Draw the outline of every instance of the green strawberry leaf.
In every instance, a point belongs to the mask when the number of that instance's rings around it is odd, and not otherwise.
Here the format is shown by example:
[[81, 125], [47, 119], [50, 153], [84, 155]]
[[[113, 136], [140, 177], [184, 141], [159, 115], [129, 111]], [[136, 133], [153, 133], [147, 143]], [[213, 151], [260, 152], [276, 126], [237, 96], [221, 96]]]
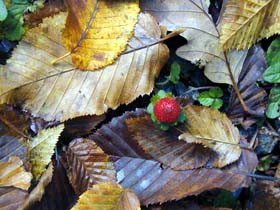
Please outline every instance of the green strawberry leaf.
[[2, 1], [4, 0], [0, 0], [0, 21], [1, 21], [5, 20], [8, 14], [7, 9], [4, 2]]
[[278, 62], [280, 55], [280, 37], [279, 37], [273, 41], [269, 47], [266, 54], [266, 58], [268, 65], [271, 65]]
[[218, 109], [222, 107], [223, 103], [224, 102], [220, 99], [219, 98], [223, 96], [223, 91], [219, 88], [212, 88], [208, 91], [204, 91], [199, 94], [198, 99], [199, 103], [202, 105], [210, 107], [213, 109]]
[[268, 67], [264, 73], [263, 76], [264, 80], [271, 83], [280, 83], [280, 63], [278, 60], [278, 63], [275, 63]]
[[213, 103], [211, 104], [211, 108], [214, 109], [220, 109], [222, 107], [223, 103], [224, 102], [220, 99], [214, 99]]
[[277, 88], [275, 87], [271, 89], [269, 97], [268, 106], [266, 111], [266, 115], [267, 117], [272, 119], [276, 118], [280, 116], [279, 108], [280, 104], [280, 88]]

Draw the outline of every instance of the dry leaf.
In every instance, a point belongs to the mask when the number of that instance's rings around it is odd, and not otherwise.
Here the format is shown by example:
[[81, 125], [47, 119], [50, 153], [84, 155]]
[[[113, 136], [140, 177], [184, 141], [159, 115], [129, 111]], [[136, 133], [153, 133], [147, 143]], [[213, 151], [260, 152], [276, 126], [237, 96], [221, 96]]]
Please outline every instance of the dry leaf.
[[32, 166], [32, 173], [37, 180], [46, 169], [44, 168], [51, 162], [51, 158], [54, 153], [54, 149], [61, 133], [64, 128], [64, 124], [62, 124], [58, 126], [53, 128], [45, 129], [39, 132], [37, 136], [29, 143], [30, 153], [30, 162]]
[[273, 35], [273, 34], [280, 33], [280, 23], [279, 19], [280, 13], [280, 1], [278, 0], [228, 0], [225, 6], [225, 10], [221, 18], [220, 30], [220, 39], [219, 44], [223, 50], [238, 49], [236, 50], [248, 48], [253, 45], [257, 41], [263, 38], [267, 38]]
[[26, 209], [36, 202], [36, 201], [40, 201], [42, 197], [45, 192], [45, 187], [51, 182], [53, 173], [53, 167], [52, 163], [51, 163], [42, 175], [38, 183], [34, 189], [30, 192], [27, 198], [22, 206], [19, 206], [18, 210], [22, 210]]
[[99, 0], [90, 1], [84, 0], [65, 0], [68, 7], [68, 15], [62, 37], [62, 43], [71, 53], [73, 64], [78, 68], [84, 70], [93, 70], [101, 68], [113, 63], [120, 53], [126, 49], [126, 45], [133, 34], [133, 30], [136, 23], [139, 11], [139, 0], [129, 0], [131, 1], [117, 0], [113, 1]]
[[103, 152], [103, 150], [98, 147], [92, 140], [88, 139], [84, 139], [80, 138], [81, 139], [76, 139], [72, 141], [66, 151], [68, 174], [69, 179], [76, 193], [79, 195], [83, 193], [93, 185], [103, 182], [116, 182], [116, 174], [113, 163], [110, 160], [109, 156]]
[[123, 157], [116, 161], [115, 164], [117, 172], [118, 183], [125, 187], [131, 188], [138, 196], [142, 205], [146, 205], [158, 203], [161, 203], [172, 200], [177, 200], [190, 195], [196, 195], [207, 190], [218, 188], [228, 189], [226, 190], [234, 191], [239, 188], [248, 186], [250, 182], [248, 178], [242, 174], [252, 172], [257, 167], [257, 158], [254, 153], [243, 149], [240, 159], [238, 161], [224, 169], [204, 168], [180, 171], [175, 171], [169, 168], [162, 168], [160, 163], [155, 161], [136, 158]]
[[3, 210], [18, 210], [18, 207], [22, 206], [24, 203], [28, 195], [28, 191], [23, 190], [13, 187], [0, 187], [0, 209]]
[[[162, 67], [167, 61], [169, 52], [167, 46], [161, 43], [148, 47], [143, 47], [154, 42], [160, 40], [160, 29], [153, 17], [147, 14], [139, 14], [139, 22], [134, 29], [135, 37], [130, 40], [127, 51], [112, 65], [98, 71], [90, 72], [85, 72], [75, 69], [70, 60], [66, 59], [60, 62], [56, 65], [50, 65], [51, 61], [57, 57], [64, 55], [68, 51], [60, 44], [61, 34], [65, 20], [65, 15], [61, 14], [51, 18], [47, 18], [39, 26], [28, 31], [21, 42], [13, 52], [13, 56], [7, 61], [7, 65], [0, 67], [0, 103], [8, 102], [12, 104], [20, 104], [25, 108], [32, 111], [33, 116], [39, 116], [48, 121], [62, 121], [79, 116], [99, 114], [100, 115], [108, 110], [108, 108], [116, 109], [121, 104], [127, 104], [131, 102], [140, 95], [148, 94], [152, 91], [155, 79], [158, 75]], [[144, 48], [136, 51], [132, 50], [135, 46]]]
[[181, 141], [178, 141], [178, 136], [182, 133], [175, 128], [168, 129], [168, 132], [162, 130], [151, 120], [150, 116], [146, 114], [144, 117], [126, 119], [126, 123], [127, 127], [130, 134], [138, 143], [145, 152], [150, 155], [153, 159], [158, 161], [164, 165], [170, 167], [175, 170], [182, 170], [198, 168], [203, 166], [207, 163], [210, 158], [212, 151], [206, 148], [201, 145], [195, 144], [187, 144]]
[[[240, 75], [238, 79], [238, 87], [243, 99], [246, 104], [250, 109], [255, 111], [259, 116], [264, 116], [267, 101], [266, 97], [267, 95], [265, 90], [257, 86], [256, 83], [261, 77], [266, 68], [266, 63], [263, 49], [259, 46], [253, 46], [249, 51], [245, 61]], [[248, 128], [253, 123], [258, 119], [251, 117], [248, 118], [248, 113], [246, 113], [241, 105], [239, 100], [234, 90], [231, 90], [231, 95], [228, 107], [227, 114], [232, 121], [236, 124], [242, 124], [243, 126]]]
[[44, 195], [40, 201], [35, 203], [30, 209], [35, 210], [68, 210], [75, 204], [77, 200], [77, 196], [69, 182], [66, 172], [62, 165], [62, 163], [58, 160], [56, 160], [54, 166], [54, 171], [51, 182], [46, 186]]
[[137, 197], [133, 191], [128, 189], [124, 189], [119, 185], [115, 183], [108, 183], [104, 182], [93, 186], [91, 188], [81, 195], [78, 202], [71, 210], [100, 210], [102, 207], [102, 210], [109, 210], [113, 209], [120, 210], [140, 210], [140, 203]]
[[[219, 50], [218, 46], [219, 36], [218, 31], [211, 17], [208, 13], [208, 8], [205, 1], [193, 0], [178, 1], [176, 0], [156, 0], [152, 1], [148, 0], [143, 0], [141, 3], [142, 10], [150, 12], [154, 16], [156, 17], [160, 25], [166, 26], [169, 31], [172, 31], [178, 28], [186, 27], [186, 31], [180, 35], [188, 40], [188, 44], [179, 48], [176, 52], [177, 55], [183, 58], [201, 66], [205, 66], [204, 74], [213, 82], [220, 83], [232, 84], [227, 65], [225, 54]], [[233, 51], [226, 54], [231, 70], [236, 82], [238, 78], [248, 50], [242, 51]]]
[[11, 186], [12, 187], [16, 187], [24, 190], [28, 190], [31, 184], [32, 176], [32, 174], [28, 172], [24, 169], [23, 163], [19, 157], [15, 156], [9, 158], [8, 162], [6, 162], [0, 163], [0, 187], [7, 187]]
[[185, 133], [181, 134], [179, 137], [180, 140], [184, 140], [188, 143], [197, 143], [202, 144], [207, 147], [213, 149], [217, 153], [217, 157], [214, 158], [213, 166], [221, 168], [225, 166], [238, 160], [241, 154], [241, 150], [239, 144], [240, 139], [240, 135], [238, 130], [231, 122], [226, 115], [216, 110], [211, 109], [211, 108], [192, 105], [189, 105], [184, 108], [187, 118], [184, 129]]

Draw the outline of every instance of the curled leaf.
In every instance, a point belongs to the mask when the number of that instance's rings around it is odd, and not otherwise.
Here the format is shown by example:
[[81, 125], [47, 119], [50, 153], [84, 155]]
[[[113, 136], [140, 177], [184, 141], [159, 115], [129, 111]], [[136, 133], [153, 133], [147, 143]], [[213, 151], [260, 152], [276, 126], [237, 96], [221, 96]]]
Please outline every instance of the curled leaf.
[[71, 142], [69, 146], [66, 150], [66, 155], [68, 170], [68, 176], [71, 183], [76, 193], [79, 195], [88, 189], [93, 185], [103, 182], [115, 182], [116, 177], [114, 166], [110, 159], [108, 155], [103, 152], [103, 150], [98, 147], [92, 140], [88, 139], [84, 139], [80, 138], [81, 139], [76, 139]]
[[185, 125], [185, 132], [178, 137], [188, 143], [197, 143], [202, 144], [209, 148], [213, 149], [217, 153], [217, 157], [214, 158], [213, 166], [221, 168], [225, 166], [238, 160], [241, 154], [241, 150], [239, 144], [240, 139], [240, 135], [238, 130], [231, 122], [226, 115], [216, 110], [213, 110], [209, 108], [191, 105], [189, 105], [184, 108], [187, 118]]
[[133, 191], [129, 189], [124, 189], [119, 185], [115, 183], [108, 183], [104, 182], [93, 186], [91, 188], [81, 195], [78, 202], [71, 210], [96, 210], [101, 208], [101, 206], [103, 210], [109, 210], [113, 209], [120, 210], [140, 210], [140, 203], [137, 197]]
[[31, 184], [32, 174], [28, 172], [24, 169], [23, 163], [20, 159], [19, 157], [14, 156], [9, 158], [8, 162], [6, 162], [0, 163], [0, 187], [6, 187], [10, 186], [19, 188], [24, 190], [28, 190]]

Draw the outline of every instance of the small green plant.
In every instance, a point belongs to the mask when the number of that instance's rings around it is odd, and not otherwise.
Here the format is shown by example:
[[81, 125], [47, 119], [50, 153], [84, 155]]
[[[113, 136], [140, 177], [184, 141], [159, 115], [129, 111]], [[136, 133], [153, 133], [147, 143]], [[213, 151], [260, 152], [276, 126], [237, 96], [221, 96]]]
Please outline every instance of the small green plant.
[[[280, 53], [280, 37], [279, 37], [273, 41], [267, 50], [266, 59], [269, 67], [266, 70], [263, 75], [264, 80], [271, 83], [280, 83], [280, 59], [279, 61]], [[266, 112], [267, 117], [272, 119], [276, 118], [280, 116], [279, 108], [280, 104], [280, 88], [276, 87], [272, 88], [270, 92], [268, 104]]]
[[269, 155], [262, 157], [259, 161], [259, 163], [257, 167], [258, 172], [259, 171], [263, 171], [261, 172], [268, 170], [270, 167], [271, 162], [272, 164], [272, 159], [271, 155]]
[[163, 85], [168, 83], [169, 81], [173, 83], [173, 84], [177, 84], [179, 82], [181, 69], [180, 65], [176, 62], [172, 63], [170, 72], [169, 76], [164, 77], [167, 79], [164, 81], [156, 84], [159, 85]]
[[200, 93], [198, 97], [198, 101], [199, 101], [201, 105], [207, 106], [212, 108], [213, 109], [217, 109], [221, 108], [223, 104], [223, 100], [219, 98], [223, 96], [223, 91], [219, 88], [210, 88], [210, 90], [208, 91], [204, 91]]
[[168, 130], [170, 126], [175, 126], [179, 123], [183, 123], [186, 119], [185, 112], [183, 111], [178, 103], [171, 93], [166, 93], [165, 91], [161, 90], [158, 93], [151, 98], [151, 101], [147, 108], [147, 111], [150, 115], [152, 120], [163, 130]]

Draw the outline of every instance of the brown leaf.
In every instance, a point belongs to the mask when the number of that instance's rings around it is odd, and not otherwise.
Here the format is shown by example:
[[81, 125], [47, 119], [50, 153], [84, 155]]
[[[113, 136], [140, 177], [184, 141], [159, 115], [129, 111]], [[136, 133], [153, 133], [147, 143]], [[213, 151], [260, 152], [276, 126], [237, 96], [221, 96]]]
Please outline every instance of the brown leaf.
[[[253, 46], [249, 51], [245, 61], [240, 75], [238, 79], [238, 87], [241, 93], [242, 97], [246, 104], [248, 108], [255, 111], [259, 116], [264, 116], [266, 105], [266, 98], [267, 94], [264, 90], [256, 85], [257, 80], [261, 79], [261, 77], [264, 72], [266, 68], [266, 62], [264, 52], [260, 46]], [[245, 126], [243, 127], [248, 127], [257, 120], [252, 117], [248, 117], [248, 113], [245, 112], [240, 103], [234, 90], [232, 89], [228, 107], [227, 114], [232, 121], [236, 124], [241, 124]]]
[[137, 109], [133, 112], [125, 112], [122, 116], [111, 119], [113, 120], [109, 123], [104, 125], [93, 134], [90, 137], [90, 139], [94, 140], [97, 144], [106, 153], [110, 155], [124, 157], [122, 156], [133, 157], [138, 157], [151, 158], [151, 156], [147, 155], [134, 139], [129, 135], [125, 121], [128, 118], [144, 116], [146, 112], [144, 109]]
[[84, 70], [93, 70], [98, 69], [113, 63], [120, 53], [126, 49], [127, 43], [133, 34], [133, 30], [136, 23], [139, 11], [139, 0], [129, 0], [131, 1], [117, 0], [113, 1], [99, 0], [90, 1], [84, 0], [65, 0], [68, 8], [68, 15], [62, 37], [62, 43], [71, 53], [73, 64], [78, 68]]
[[251, 172], [257, 167], [257, 158], [254, 153], [243, 149], [240, 159], [235, 163], [223, 169], [205, 168], [181, 171], [175, 171], [169, 168], [162, 168], [160, 164], [155, 161], [136, 158], [123, 157], [116, 161], [115, 164], [117, 172], [118, 183], [125, 187], [131, 188], [138, 196], [142, 205], [147, 205], [157, 203], [161, 203], [172, 200], [177, 200], [190, 195], [196, 195], [207, 190], [218, 188], [222, 188], [227, 190], [234, 191], [239, 188], [248, 186], [251, 180], [242, 174]]
[[103, 150], [98, 147], [92, 140], [88, 139], [84, 139], [80, 138], [81, 139], [76, 139], [72, 141], [66, 151], [68, 174], [69, 180], [78, 196], [88, 189], [93, 185], [103, 182], [115, 182], [116, 178], [116, 174], [113, 163], [110, 160], [109, 156], [103, 152]]
[[221, 111], [216, 110], [206, 107], [191, 105], [187, 105], [184, 109], [187, 119], [184, 125], [184, 133], [179, 136], [179, 139], [187, 142], [188, 143], [197, 143], [202, 144], [207, 147], [214, 150], [218, 154], [214, 159], [213, 166], [221, 168], [233, 162], [237, 161], [240, 156], [241, 152], [240, 145], [239, 147], [240, 135], [238, 129], [234, 126], [224, 113], [219, 112]]
[[137, 197], [133, 191], [129, 189], [124, 189], [119, 185], [115, 183], [108, 183], [104, 182], [93, 186], [91, 188], [81, 195], [78, 202], [71, 210], [100, 210], [102, 205], [102, 210], [110, 210], [114, 209], [119, 210], [140, 210], [140, 203]]
[[6, 162], [0, 163], [0, 187], [7, 187], [11, 186], [12, 187], [16, 187], [24, 190], [28, 190], [31, 184], [32, 177], [32, 173], [26, 172], [24, 168], [23, 163], [20, 158], [16, 156], [13, 156], [9, 158], [8, 162]]
[[14, 187], [0, 187], [0, 209], [3, 210], [18, 210], [18, 207], [22, 206], [26, 199], [28, 195], [28, 192], [24, 190], [19, 189]]
[[[64, 60], [55, 65], [50, 64], [52, 60], [65, 54], [67, 51], [61, 44], [61, 33], [65, 20], [65, 15], [61, 14], [51, 18], [47, 18], [37, 27], [27, 31], [21, 42], [13, 52], [13, 56], [7, 61], [7, 65], [0, 67], [0, 103], [20, 104], [26, 109], [31, 111], [33, 116], [39, 116], [48, 121], [64, 121], [71, 118], [87, 115], [101, 115], [110, 108], [115, 109], [121, 104], [127, 104], [131, 102], [141, 95], [148, 94], [153, 90], [154, 82], [162, 67], [167, 62], [169, 50], [166, 45], [160, 43], [149, 47], [145, 46], [160, 40], [160, 30], [154, 18], [148, 14], [139, 14], [139, 21], [134, 30], [135, 38], [131, 39], [128, 45], [127, 50], [114, 64], [98, 71], [88, 72], [81, 71], [75, 68], [69, 59]], [[135, 47], [139, 48], [140, 45], [143, 49], [134, 50]]]
[[69, 210], [75, 203], [77, 199], [77, 197], [72, 187], [69, 182], [66, 172], [62, 165], [60, 161], [58, 160], [59, 161], [55, 161], [54, 168], [54, 174], [53, 174], [51, 182], [47, 186], [45, 189], [45, 192], [41, 200], [35, 203], [29, 210]]
[[182, 133], [175, 128], [168, 129], [168, 132], [162, 130], [151, 120], [150, 116], [146, 114], [144, 117], [135, 118], [127, 119], [126, 124], [131, 135], [138, 143], [146, 153], [150, 155], [153, 159], [158, 161], [166, 166], [170, 167], [175, 170], [182, 170], [198, 168], [206, 164], [210, 158], [212, 150], [206, 148], [201, 145], [195, 144], [187, 144], [184, 142], [178, 140], [178, 136]]

